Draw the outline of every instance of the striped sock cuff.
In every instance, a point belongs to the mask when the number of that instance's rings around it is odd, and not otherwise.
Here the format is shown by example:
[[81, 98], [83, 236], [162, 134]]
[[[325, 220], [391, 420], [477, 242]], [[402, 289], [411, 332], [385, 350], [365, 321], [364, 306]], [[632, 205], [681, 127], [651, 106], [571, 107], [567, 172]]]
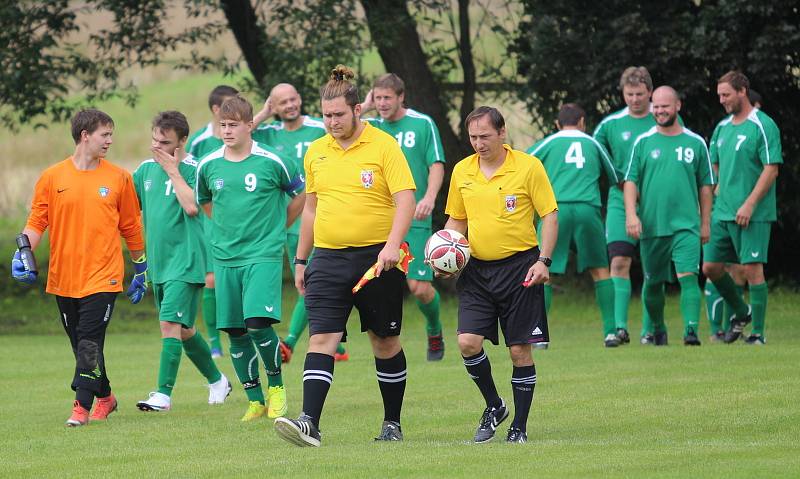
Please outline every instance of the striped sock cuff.
[[462, 356], [463, 360], [465, 366], [475, 366], [487, 359], [487, 357], [483, 348], [479, 353], [473, 356], [467, 357]]
[[376, 371], [377, 379], [380, 382], [391, 383], [395, 383], [405, 381], [407, 377], [407, 371], [405, 368], [404, 370], [396, 373], [389, 373], [378, 371]]
[[511, 380], [512, 384], [520, 384], [531, 385], [536, 384], [537, 380], [537, 377], [535, 373], [534, 375], [525, 377], [516, 378], [516, 377]]
[[331, 372], [323, 370], [312, 369], [308, 369], [303, 371], [303, 381], [314, 380], [318, 380], [326, 382], [332, 385], [333, 375]]

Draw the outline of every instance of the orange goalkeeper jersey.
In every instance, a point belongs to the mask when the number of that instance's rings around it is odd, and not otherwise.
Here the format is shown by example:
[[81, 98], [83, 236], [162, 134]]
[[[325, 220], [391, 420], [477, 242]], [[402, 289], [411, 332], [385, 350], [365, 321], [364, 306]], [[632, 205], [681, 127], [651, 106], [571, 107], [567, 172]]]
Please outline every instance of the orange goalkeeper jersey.
[[130, 173], [102, 158], [96, 170], [78, 171], [70, 157], [45, 170], [36, 185], [27, 227], [41, 234], [50, 227], [50, 255], [47, 292], [55, 295], [78, 298], [101, 292], [122, 292], [124, 262], [121, 247], [120, 235], [125, 239], [130, 250], [144, 250], [140, 209]]

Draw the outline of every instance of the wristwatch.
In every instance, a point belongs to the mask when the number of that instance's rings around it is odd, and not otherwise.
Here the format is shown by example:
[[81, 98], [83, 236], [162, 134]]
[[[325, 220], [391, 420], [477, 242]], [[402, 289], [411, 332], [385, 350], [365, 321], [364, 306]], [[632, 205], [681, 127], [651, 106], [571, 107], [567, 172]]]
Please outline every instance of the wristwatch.
[[295, 257], [293, 260], [293, 264], [296, 265], [304, 265], [304, 266], [308, 264], [308, 260], [306, 259], [302, 259]]
[[537, 260], [538, 262], [542, 262], [546, 266], [549, 268], [550, 267], [552, 263], [552, 259], [548, 257], [543, 256], [539, 256]]

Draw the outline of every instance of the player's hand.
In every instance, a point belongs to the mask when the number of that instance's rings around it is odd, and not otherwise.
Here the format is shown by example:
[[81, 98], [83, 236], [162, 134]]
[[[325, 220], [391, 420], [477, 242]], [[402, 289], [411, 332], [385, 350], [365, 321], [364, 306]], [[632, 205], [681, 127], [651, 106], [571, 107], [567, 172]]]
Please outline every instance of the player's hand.
[[422, 220], [428, 217], [432, 212], [435, 205], [435, 199], [429, 199], [425, 197], [418, 202], [415, 209], [414, 218], [416, 220]]
[[441, 271], [431, 265], [427, 259], [424, 259], [422, 262], [430, 267], [433, 273], [436, 278], [444, 279], [446, 280], [454, 278], [457, 275], [454, 273], [450, 273]]
[[269, 117], [273, 114], [273, 108], [271, 102], [271, 97], [268, 97], [265, 101], [263, 105], [262, 109], [260, 113], [265, 117], [265, 119]]
[[634, 239], [639, 239], [641, 235], [642, 231], [642, 225], [638, 215], [626, 216], [626, 231], [628, 236]]
[[361, 103], [362, 114], [367, 112], [375, 108], [374, 101], [373, 91], [374, 90], [370, 89], [367, 94], [363, 103]]
[[27, 269], [21, 257], [20, 251], [16, 250], [15, 254], [13, 255], [11, 268], [12, 276], [16, 281], [27, 284], [32, 284], [37, 280], [38, 273]]
[[377, 259], [377, 267], [375, 276], [379, 278], [382, 271], [389, 270], [395, 267], [398, 263], [400, 259], [399, 254], [399, 248], [390, 246], [388, 242], [380, 252]]
[[737, 224], [743, 228], [747, 228], [751, 219], [753, 212], [754, 208], [749, 202], [745, 202], [737, 211], [735, 220]]
[[298, 292], [301, 296], [304, 296], [306, 291], [305, 288], [305, 278], [304, 278], [307, 265], [297, 264], [295, 266], [295, 287], [297, 288]]
[[167, 174], [179, 172], [179, 163], [183, 157], [183, 146], [178, 146], [172, 155], [157, 147], [151, 149], [154, 156], [154, 160], [158, 163]]
[[543, 284], [550, 280], [549, 269], [542, 261], [536, 261], [529, 269], [523, 282], [523, 287], [529, 287], [533, 285]]
[[710, 225], [707, 223], [703, 223], [700, 230], [701, 244], [707, 244], [710, 239]]
[[145, 295], [149, 282], [147, 271], [148, 266], [145, 255], [143, 255], [137, 260], [133, 260], [133, 262], [135, 273], [130, 285], [126, 293], [132, 304], [138, 304]]

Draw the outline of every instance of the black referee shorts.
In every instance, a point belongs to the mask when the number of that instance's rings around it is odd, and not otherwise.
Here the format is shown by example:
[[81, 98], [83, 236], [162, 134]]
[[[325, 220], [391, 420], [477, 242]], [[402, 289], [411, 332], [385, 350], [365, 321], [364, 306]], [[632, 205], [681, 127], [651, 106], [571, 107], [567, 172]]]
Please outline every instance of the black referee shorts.
[[310, 335], [327, 333], [344, 332], [343, 341], [347, 338], [346, 323], [354, 305], [359, 311], [362, 332], [369, 330], [380, 337], [399, 336], [401, 329], [402, 318], [403, 288], [406, 276], [397, 268], [382, 272], [380, 277], [373, 279], [354, 295], [351, 290], [368, 269], [373, 266], [384, 244], [371, 245], [373, 246], [338, 249], [316, 248], [305, 273], [305, 283], [306, 287], [305, 304], [308, 317]]
[[528, 270], [539, 256], [539, 249], [536, 247], [530, 250], [516, 253], [509, 257], [500, 260], [484, 261], [472, 257], [457, 281], [457, 289], [459, 301], [458, 333], [470, 333], [480, 335], [491, 341], [495, 345], [499, 344], [498, 331], [498, 322], [503, 334], [506, 346], [544, 342], [550, 342], [545, 307], [543, 285], [534, 285], [526, 288], [522, 285]]

